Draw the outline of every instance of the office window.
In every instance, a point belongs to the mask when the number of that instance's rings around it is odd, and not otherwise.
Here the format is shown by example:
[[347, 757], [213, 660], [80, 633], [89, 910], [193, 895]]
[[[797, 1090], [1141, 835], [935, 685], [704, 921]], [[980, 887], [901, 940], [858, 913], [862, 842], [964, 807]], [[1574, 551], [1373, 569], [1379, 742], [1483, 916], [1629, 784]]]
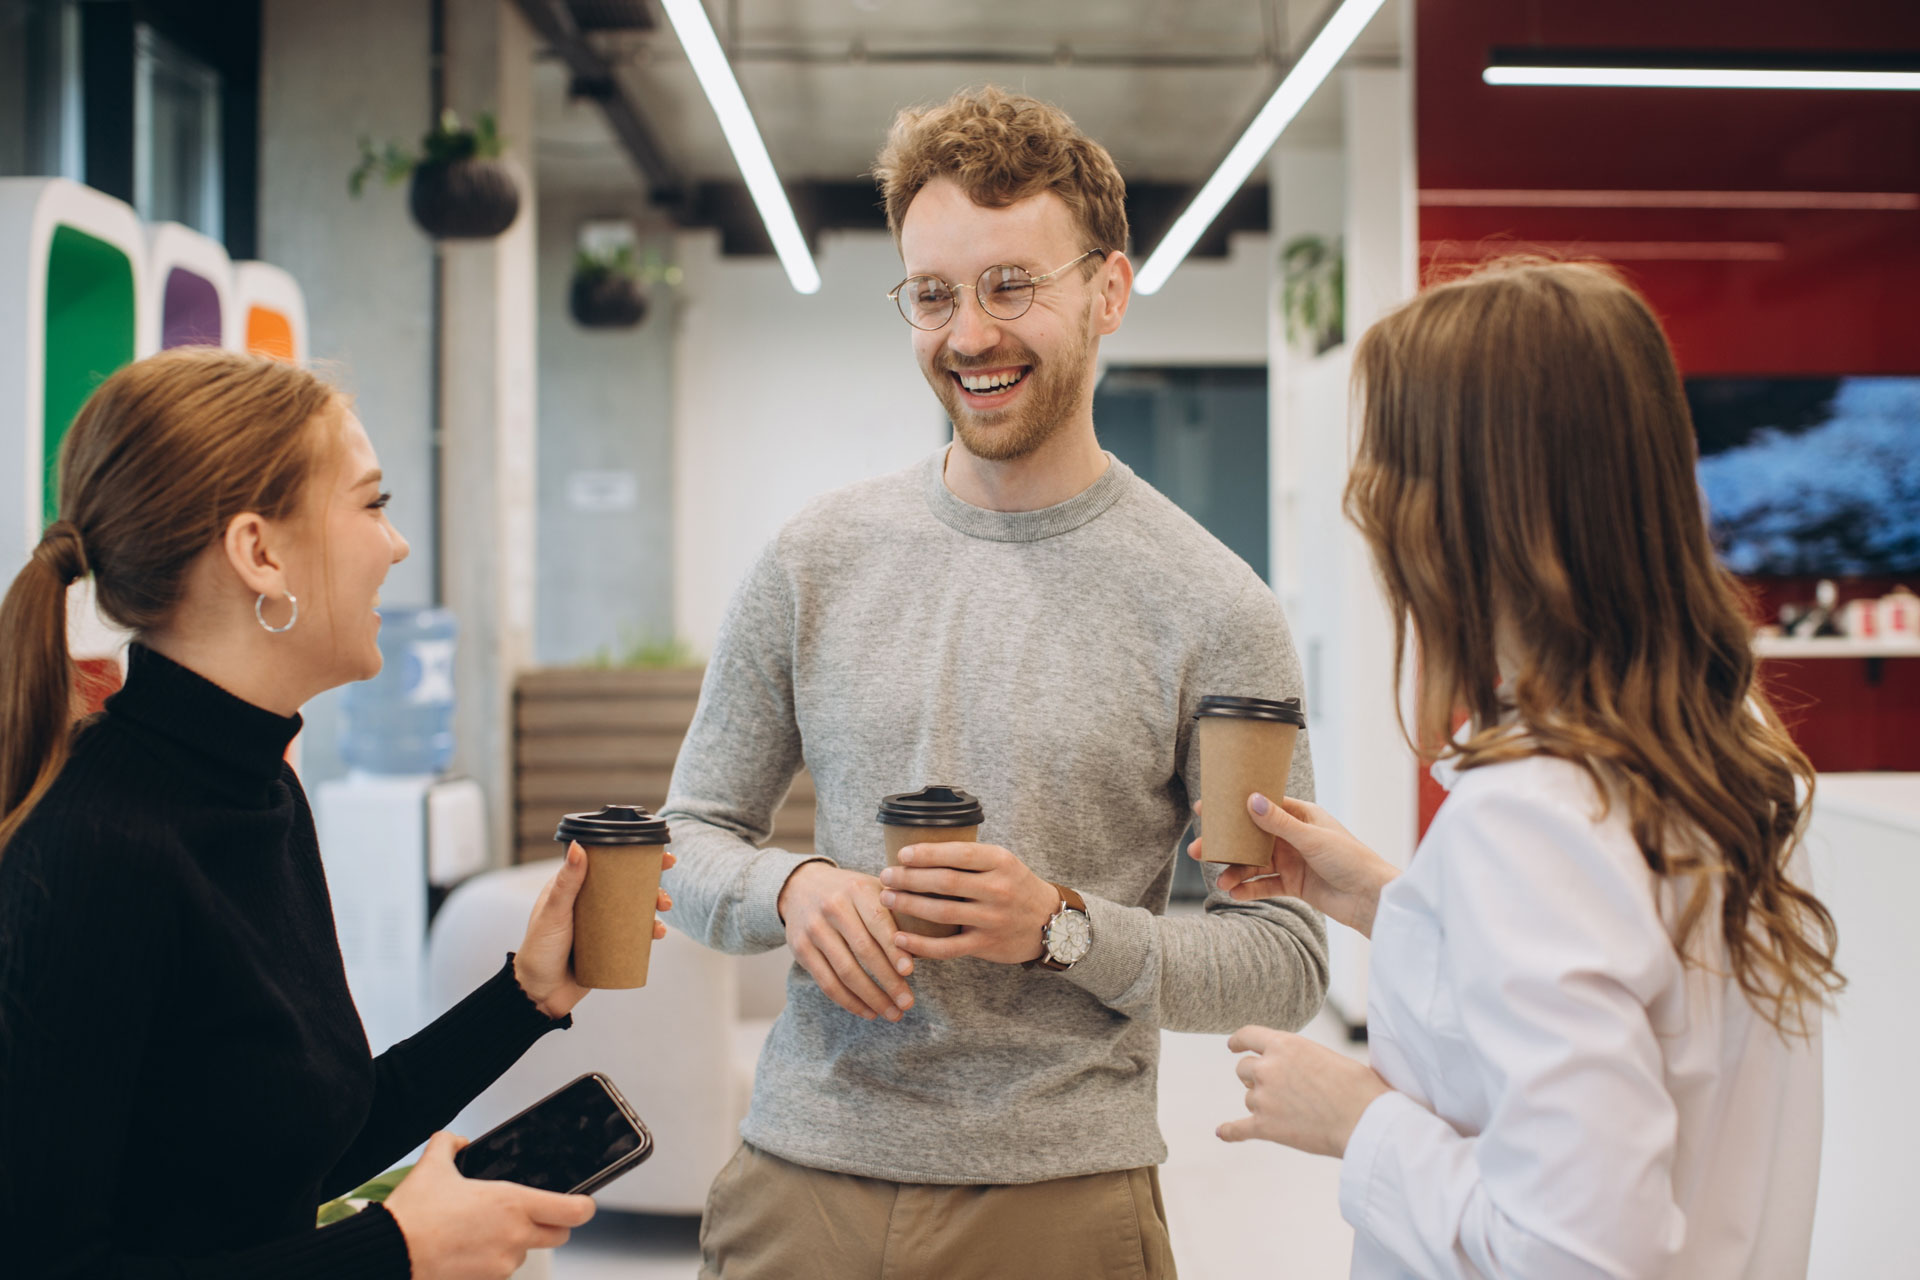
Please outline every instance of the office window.
[[135, 32], [134, 175], [135, 207], [147, 222], [177, 221], [216, 239], [223, 239], [220, 104], [220, 76], [212, 69], [142, 24]]
[[0, 0], [0, 176], [62, 176], [84, 181], [80, 95], [80, 38], [78, 9], [73, 0]]
[[[1093, 410], [1097, 434], [1102, 445], [1201, 524], [1264, 578], [1269, 570], [1269, 498], [1267, 370], [1263, 367], [1158, 367], [1113, 366], [1096, 387]], [[1180, 838], [1181, 855], [1176, 858], [1172, 898], [1185, 901], [1203, 900], [1207, 890], [1199, 865], [1183, 853], [1197, 832], [1192, 827]]]

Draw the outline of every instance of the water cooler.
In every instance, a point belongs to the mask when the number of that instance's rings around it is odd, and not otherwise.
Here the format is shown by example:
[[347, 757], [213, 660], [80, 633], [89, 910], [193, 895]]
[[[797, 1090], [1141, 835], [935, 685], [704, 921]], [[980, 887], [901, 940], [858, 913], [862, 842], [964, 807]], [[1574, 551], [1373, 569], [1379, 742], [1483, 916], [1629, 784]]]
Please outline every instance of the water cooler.
[[455, 618], [445, 609], [382, 609], [381, 647], [385, 664], [379, 677], [346, 689], [341, 750], [350, 773], [316, 788], [315, 815], [348, 982], [375, 1054], [424, 1026], [426, 933], [432, 911], [455, 883], [487, 867], [488, 855], [484, 795], [477, 781], [444, 773], [453, 752]]

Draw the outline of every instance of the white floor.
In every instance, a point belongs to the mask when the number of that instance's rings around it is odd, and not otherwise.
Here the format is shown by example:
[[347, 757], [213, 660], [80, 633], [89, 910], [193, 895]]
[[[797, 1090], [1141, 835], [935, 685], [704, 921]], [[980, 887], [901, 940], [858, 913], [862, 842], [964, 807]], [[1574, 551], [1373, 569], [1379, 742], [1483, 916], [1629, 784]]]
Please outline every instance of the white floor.
[[[1332, 1280], [1346, 1275], [1353, 1234], [1338, 1214], [1337, 1198], [1338, 1163], [1262, 1143], [1224, 1144], [1213, 1135], [1218, 1123], [1245, 1113], [1225, 1037], [1164, 1033], [1160, 1081], [1160, 1122], [1170, 1150], [1161, 1174], [1181, 1280], [1217, 1280], [1285, 1276], [1289, 1280]], [[531, 1280], [693, 1280], [698, 1268], [697, 1219], [655, 1217], [604, 1211], [549, 1260], [534, 1257], [522, 1274]], [[1344, 1031], [1325, 1013], [1308, 1031], [1315, 1039], [1348, 1050]]]

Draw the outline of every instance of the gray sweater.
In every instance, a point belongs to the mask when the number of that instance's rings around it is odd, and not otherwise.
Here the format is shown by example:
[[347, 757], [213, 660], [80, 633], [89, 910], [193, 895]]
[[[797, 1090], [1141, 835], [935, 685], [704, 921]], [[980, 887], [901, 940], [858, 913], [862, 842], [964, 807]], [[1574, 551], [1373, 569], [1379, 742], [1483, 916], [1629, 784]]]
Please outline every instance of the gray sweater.
[[[800, 966], [790, 970], [787, 1003], [761, 1055], [743, 1138], [758, 1148], [807, 1166], [913, 1183], [1019, 1183], [1155, 1164], [1166, 1156], [1155, 1117], [1160, 1028], [1223, 1033], [1250, 1023], [1297, 1029], [1321, 1006], [1327, 975], [1324, 923], [1294, 899], [1242, 904], [1213, 892], [1203, 914], [1165, 916], [1178, 846], [1198, 784], [1191, 717], [1202, 695], [1302, 696], [1300, 668], [1277, 600], [1246, 564], [1117, 460], [1081, 495], [1039, 512], [1000, 513], [969, 506], [944, 485], [944, 451], [908, 471], [853, 485], [817, 500], [784, 527], [741, 584], [721, 630], [665, 808], [681, 865], [667, 874], [675, 925], [719, 950], [750, 954], [785, 943], [776, 901], [786, 878], [811, 856], [759, 846], [803, 762], [816, 779], [818, 856], [875, 875], [886, 863], [876, 807], [883, 795], [946, 783], [978, 794], [986, 812], [980, 840], [1008, 848], [1043, 878], [1072, 886], [1087, 899], [1094, 941], [1088, 957], [1064, 973], [972, 959], [918, 961], [911, 983], [917, 1003], [901, 1022], [864, 1021], [832, 1004]], [[1312, 770], [1303, 736], [1288, 793], [1311, 798]]]

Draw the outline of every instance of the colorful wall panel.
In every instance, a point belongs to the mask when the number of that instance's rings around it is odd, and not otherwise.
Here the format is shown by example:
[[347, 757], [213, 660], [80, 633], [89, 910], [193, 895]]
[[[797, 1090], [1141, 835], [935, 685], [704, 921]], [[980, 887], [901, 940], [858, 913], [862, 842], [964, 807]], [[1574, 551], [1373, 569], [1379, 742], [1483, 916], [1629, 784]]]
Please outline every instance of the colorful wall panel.
[[308, 357], [308, 327], [304, 297], [295, 279], [281, 268], [259, 261], [244, 261], [233, 265], [235, 316], [239, 330], [235, 347], [256, 354], [303, 364]]
[[[83, 185], [57, 178], [0, 178], [0, 590], [10, 581], [56, 513], [55, 470], [60, 445], [78, 409], [105, 377], [129, 362], [167, 347], [195, 344], [219, 345], [303, 363], [307, 355], [307, 310], [298, 284], [282, 269], [256, 262], [232, 264], [221, 244], [176, 223], [145, 227], [128, 205]], [[71, 649], [96, 683], [117, 684], [110, 670], [126, 639], [105, 624], [93, 606], [89, 582], [81, 582], [70, 601]]]
[[145, 234], [130, 207], [84, 186], [61, 179], [0, 179], [0, 552], [0, 566], [19, 565], [54, 512], [53, 465], [68, 425], [84, 400], [106, 375], [136, 357], [147, 341], [137, 300], [145, 270]]
[[179, 223], [163, 223], [148, 229], [148, 277], [143, 304], [151, 311], [149, 332], [155, 336], [155, 350], [190, 345], [232, 346], [231, 300], [233, 268], [222, 244]]

